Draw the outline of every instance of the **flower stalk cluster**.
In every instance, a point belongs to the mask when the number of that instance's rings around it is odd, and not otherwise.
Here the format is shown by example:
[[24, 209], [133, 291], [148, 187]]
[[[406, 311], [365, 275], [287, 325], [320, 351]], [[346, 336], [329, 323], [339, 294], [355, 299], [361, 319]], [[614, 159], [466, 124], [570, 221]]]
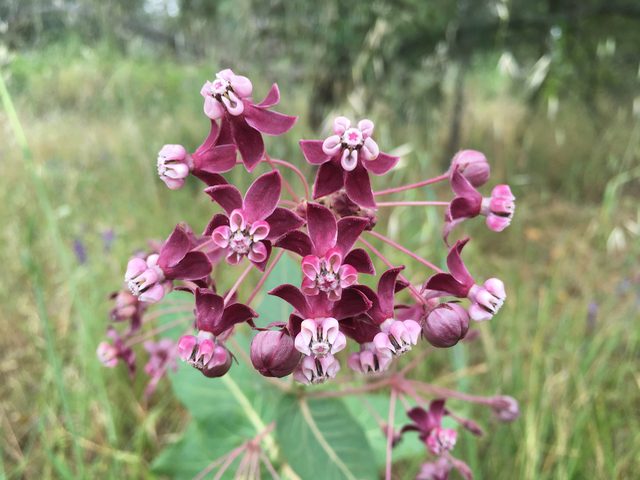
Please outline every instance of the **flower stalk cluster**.
[[[283, 160], [272, 160], [265, 151], [263, 135], [281, 135], [292, 129], [298, 118], [269, 110], [279, 102], [280, 92], [275, 84], [261, 103], [253, 104], [251, 80], [225, 69], [203, 85], [201, 92], [211, 131], [203, 143], [192, 155], [181, 145], [165, 145], [158, 154], [157, 167], [160, 178], [171, 190], [179, 189], [192, 177], [204, 183], [204, 191], [222, 212], [209, 214], [199, 236], [186, 224], [177, 225], [169, 237], [146, 254], [129, 259], [124, 278], [127, 288], [111, 295], [116, 303], [109, 317], [116, 322], [131, 321], [123, 339], [111, 326], [108, 335], [113, 341], [100, 343], [97, 356], [106, 367], [114, 367], [122, 359], [135, 372], [132, 334], [141, 330], [148, 304], [159, 303], [173, 288], [191, 292], [194, 302], [183, 306], [185, 311], [193, 310], [195, 316], [185, 320], [185, 333], [176, 344], [167, 339], [143, 344], [151, 356], [145, 370], [156, 383], [178, 358], [201, 371], [206, 377], [219, 377], [231, 371], [234, 355], [227, 347], [237, 325], [245, 324], [256, 331], [248, 357], [258, 373], [267, 377], [293, 376], [294, 380], [309, 387], [332, 380], [344, 366], [361, 375], [384, 375], [399, 358], [416, 347], [450, 348], [466, 337], [472, 321], [485, 321], [496, 315], [506, 298], [503, 282], [493, 277], [479, 286], [464, 265], [461, 252], [470, 239], [458, 240], [447, 255], [448, 273], [436, 268], [433, 264], [377, 233], [376, 197], [448, 179], [454, 195], [449, 201], [429, 203], [445, 207], [443, 237], [446, 243], [452, 230], [463, 221], [483, 214], [491, 231], [502, 231], [512, 221], [515, 200], [508, 186], [499, 184], [486, 199], [476, 190], [490, 179], [490, 166], [481, 152], [460, 151], [446, 174], [411, 185], [378, 192], [373, 191], [370, 174], [381, 177], [391, 171], [400, 158], [382, 152], [374, 137], [374, 122], [365, 118], [354, 124], [344, 116], [335, 118], [332, 135], [323, 140], [300, 140], [301, 153], [309, 164], [318, 166], [312, 192], [298, 168]], [[441, 427], [442, 418], [449, 414], [442, 398], [432, 401], [426, 411], [421, 405], [407, 411], [414, 423], [402, 429], [401, 435], [414, 430], [436, 461], [425, 464], [416, 478], [447, 479], [452, 466], [462, 469], [450, 453], [456, 442], [457, 430]], [[249, 305], [282, 253], [267, 267], [276, 248], [299, 259], [300, 276], [267, 292], [292, 306], [290, 318], [260, 327], [257, 314]], [[250, 269], [245, 270], [232, 290], [223, 296], [217, 292], [220, 271], [228, 272], [244, 263], [264, 274], [246, 303], [240, 302], [237, 290]], [[402, 273], [406, 266], [394, 266], [361, 237], [367, 232], [405, 252], [424, 281], [421, 289], [409, 283]], [[270, 165], [273, 170], [257, 177], [244, 195], [222, 175], [241, 164], [250, 174], [261, 161]], [[502, 403], [492, 406], [501, 420], [514, 420], [519, 410], [511, 397], [503, 397]], [[292, 169], [305, 183], [305, 192], [297, 195], [275, 165]], [[362, 277], [378, 275], [376, 290], [361, 283]], [[390, 267], [377, 273], [370, 252]], [[421, 202], [387, 202], [384, 206], [412, 206], [422, 208]], [[405, 288], [412, 300], [407, 306], [396, 298]], [[436, 271], [430, 276], [423, 272], [428, 267]], [[291, 194], [292, 200], [283, 198], [283, 192]]]

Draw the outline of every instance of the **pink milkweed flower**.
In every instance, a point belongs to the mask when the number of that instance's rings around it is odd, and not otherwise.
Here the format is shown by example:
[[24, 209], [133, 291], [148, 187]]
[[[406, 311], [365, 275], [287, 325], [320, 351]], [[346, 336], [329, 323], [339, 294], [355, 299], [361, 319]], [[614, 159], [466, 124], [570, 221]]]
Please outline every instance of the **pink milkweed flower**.
[[439, 455], [446, 451], [452, 450], [455, 445], [457, 438], [457, 432], [452, 429], [444, 429], [440, 427], [435, 427], [431, 432], [425, 441], [425, 443], [429, 451], [434, 455]]
[[368, 223], [366, 219], [351, 217], [343, 218], [336, 222], [335, 216], [328, 208], [314, 203], [309, 203], [306, 210], [308, 235], [300, 231], [292, 231], [280, 238], [275, 245], [303, 256], [302, 269], [305, 276], [301, 286], [304, 293], [313, 296], [323, 292], [327, 294], [330, 301], [337, 301], [341, 296], [343, 289], [356, 283], [358, 273], [376, 274], [368, 254], [362, 249], [351, 250], [357, 239]]
[[445, 399], [437, 399], [430, 402], [429, 411], [425, 410], [421, 407], [415, 407], [408, 411], [407, 416], [415, 423], [402, 427], [401, 435], [408, 431], [415, 431], [419, 432], [419, 439], [424, 442], [430, 452], [434, 455], [439, 455], [446, 451], [452, 450], [456, 442], [457, 434], [455, 430], [442, 428], [441, 424], [445, 411], [444, 407]]
[[452, 467], [449, 461], [446, 457], [441, 457], [433, 462], [426, 462], [422, 464], [420, 472], [416, 475], [415, 480], [449, 480], [449, 473]]
[[515, 206], [513, 202], [514, 198], [507, 185], [499, 185], [494, 188], [491, 198], [483, 198], [471, 184], [460, 172], [458, 168], [454, 168], [450, 178], [451, 186], [456, 196], [451, 202], [445, 213], [445, 226], [443, 230], [443, 237], [446, 243], [449, 234], [456, 226], [466, 219], [475, 217], [479, 215], [487, 215], [487, 225], [491, 230], [500, 231], [510, 224]]
[[158, 172], [161, 180], [171, 189], [179, 189], [185, 184], [185, 179], [189, 174], [189, 167], [184, 161], [187, 155], [185, 149], [180, 145], [164, 145], [158, 154], [157, 164]]
[[480, 152], [471, 150], [462, 150], [454, 157], [450, 171], [450, 175], [457, 169], [469, 182], [472, 186], [477, 187], [481, 186], [489, 180], [490, 176], [490, 167], [484, 154]]
[[289, 232], [302, 226], [305, 222], [291, 210], [277, 206], [281, 192], [281, 178], [279, 172], [275, 170], [258, 177], [248, 189], [244, 199], [236, 187], [229, 185], [212, 186], [204, 191], [211, 196], [212, 201], [218, 202], [228, 215], [216, 214], [209, 223], [204, 234], [211, 235], [214, 242], [220, 247], [226, 249], [227, 254], [226, 259], [229, 264], [236, 266], [245, 255], [259, 270], [264, 271], [272, 249], [271, 242]]
[[450, 250], [447, 259], [447, 264], [451, 273], [438, 273], [426, 280], [421, 292], [428, 291], [424, 297], [428, 299], [443, 296], [454, 296], [460, 298], [468, 298], [472, 303], [469, 309], [469, 316], [475, 321], [483, 321], [492, 318], [502, 306], [506, 296], [503, 282], [498, 279], [493, 278], [486, 281], [483, 287], [476, 285], [461, 259], [461, 251], [470, 239], [466, 238], [457, 242]]
[[120, 358], [126, 363], [129, 370], [130, 377], [133, 378], [136, 369], [135, 360], [135, 353], [130, 347], [126, 346], [124, 342], [116, 330], [112, 327], [108, 327], [106, 337], [113, 339], [113, 345], [105, 341], [99, 344], [96, 352], [99, 360], [103, 365], [110, 368], [115, 368], [117, 365]]
[[251, 343], [250, 356], [254, 368], [263, 376], [280, 378], [291, 374], [299, 363], [302, 355], [294, 346], [294, 341], [285, 327], [279, 331], [271, 330], [259, 332], [254, 338]]
[[422, 332], [428, 342], [434, 346], [440, 348], [448, 348], [454, 346], [461, 340], [465, 338], [469, 328], [469, 315], [463, 307], [456, 303], [441, 303], [434, 308], [426, 317], [423, 326]]
[[513, 201], [515, 198], [507, 185], [498, 185], [493, 190], [490, 198], [484, 198], [482, 202], [480, 214], [488, 216], [486, 222], [488, 227], [494, 231], [500, 232], [510, 224], [514, 213], [515, 205]]
[[492, 408], [495, 415], [498, 420], [504, 422], [512, 422], [521, 416], [518, 403], [513, 397], [504, 395], [493, 398]]
[[299, 141], [304, 155], [308, 162], [314, 165], [320, 165], [314, 187], [313, 200], [336, 192], [344, 187], [347, 195], [352, 201], [362, 207], [377, 209], [369, 177], [369, 172], [375, 175], [383, 175], [393, 168], [400, 159], [380, 152], [377, 144], [371, 137], [375, 125], [369, 120], [361, 120], [355, 127], [351, 127], [350, 121], [344, 117], [337, 117], [334, 122], [334, 135], [324, 141], [304, 140]]
[[110, 319], [115, 322], [130, 321], [130, 328], [125, 332], [125, 336], [128, 336], [139, 331], [142, 325], [142, 316], [147, 307], [147, 303], [139, 301], [139, 297], [134, 295], [129, 291], [123, 290], [110, 294], [109, 299], [115, 299], [115, 303], [114, 307], [109, 313]]
[[321, 384], [335, 377], [340, 369], [340, 364], [336, 358], [329, 354], [319, 359], [313, 356], [305, 356], [293, 372], [293, 378], [297, 381], [307, 386]]
[[157, 342], [149, 341], [143, 343], [143, 346], [150, 355], [148, 362], [144, 367], [145, 371], [151, 378], [145, 389], [145, 398], [149, 398], [155, 391], [160, 379], [165, 375], [169, 368], [176, 372], [178, 368], [176, 361], [177, 349], [174, 343], [171, 339], [165, 338]]
[[360, 374], [369, 374], [382, 372], [387, 370], [392, 363], [392, 359], [388, 357], [380, 356], [377, 351], [373, 342], [365, 342], [360, 345], [360, 352], [355, 352], [349, 355], [347, 362], [348, 367]]
[[240, 152], [246, 168], [251, 172], [264, 156], [265, 149], [262, 134], [273, 135], [281, 135], [290, 130], [296, 122], [298, 117], [293, 117], [267, 110], [279, 102], [280, 96], [277, 85], [273, 85], [268, 95], [261, 103], [254, 105], [252, 99], [248, 98], [252, 91], [252, 83], [245, 77], [236, 75], [228, 68], [216, 74], [216, 79], [212, 82], [207, 81], [202, 88], [200, 93], [205, 98], [204, 109], [205, 114], [213, 120], [221, 119], [220, 132], [216, 141], [216, 145], [235, 145]]
[[346, 340], [345, 335], [341, 330], [340, 320], [358, 315], [366, 311], [371, 307], [371, 303], [366, 296], [352, 287], [344, 290], [343, 295], [338, 301], [334, 302], [329, 301], [325, 293], [314, 296], [307, 296], [294, 285], [285, 284], [280, 286], [268, 293], [279, 297], [291, 304], [295, 310], [290, 316], [288, 329], [294, 339], [295, 348], [302, 353], [320, 358], [334, 354], [346, 347]]
[[198, 280], [210, 275], [212, 268], [211, 262], [206, 254], [200, 251], [189, 251], [194, 247], [193, 240], [178, 224], [171, 235], [163, 245], [159, 255], [155, 254], [149, 256], [146, 261], [139, 258], [134, 258], [129, 261], [125, 275], [125, 279], [133, 295], [139, 296], [139, 300], [150, 303], [155, 303], [161, 300], [165, 294], [166, 280]]

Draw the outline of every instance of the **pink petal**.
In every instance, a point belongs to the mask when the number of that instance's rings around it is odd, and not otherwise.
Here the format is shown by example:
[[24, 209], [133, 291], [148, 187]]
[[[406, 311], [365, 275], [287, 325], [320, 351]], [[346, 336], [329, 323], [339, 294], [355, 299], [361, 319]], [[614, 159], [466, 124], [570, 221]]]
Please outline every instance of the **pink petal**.
[[329, 137], [323, 142], [322, 147], [322, 151], [328, 156], [333, 156], [337, 155], [341, 152], [342, 146], [341, 141], [341, 137], [337, 135], [334, 135]]
[[270, 229], [269, 223], [263, 220], [258, 220], [252, 224], [249, 233], [252, 237], [254, 242], [256, 242], [265, 239], [269, 235]]
[[218, 203], [229, 216], [233, 210], [242, 209], [243, 204], [242, 195], [235, 186], [229, 185], [221, 185], [217, 186], [213, 186], [204, 190], [211, 197], [211, 201], [214, 201]]
[[261, 133], [252, 127], [245, 121], [244, 117], [231, 117], [230, 121], [232, 136], [237, 147], [241, 154], [245, 166], [249, 172], [252, 172], [256, 165], [260, 162], [264, 155], [264, 144]]
[[320, 272], [321, 271], [320, 260], [317, 256], [313, 255], [307, 255], [302, 259], [301, 266], [303, 273], [305, 277], [315, 282], [315, 280]]
[[252, 89], [252, 84], [250, 80], [246, 77], [233, 74], [230, 78], [229, 81], [234, 90], [238, 96], [243, 97], [247, 97], [251, 95]]
[[340, 219], [337, 223], [338, 230], [336, 246], [345, 255], [349, 252], [369, 222], [369, 219], [354, 217], [347, 217]]
[[507, 217], [501, 217], [497, 215], [493, 214], [488, 214], [486, 221], [488, 228], [494, 231], [499, 232], [505, 229], [511, 223], [511, 219]]
[[372, 134], [374, 129], [374, 124], [371, 120], [365, 119], [364, 119], [357, 123], [357, 129], [361, 131], [365, 139], [371, 137]]
[[217, 326], [223, 314], [224, 306], [224, 299], [210, 290], [202, 288], [195, 289], [195, 299], [197, 318], [197, 326], [198, 330], [210, 332], [218, 336], [222, 332], [218, 331]]
[[513, 201], [515, 198], [512, 194], [508, 185], [497, 185], [493, 190], [491, 196], [493, 198], [498, 197]]
[[252, 183], [245, 196], [244, 203], [244, 209], [246, 213], [248, 222], [252, 223], [258, 220], [263, 220], [273, 213], [280, 199], [282, 185], [279, 171], [275, 170], [262, 175]]
[[218, 227], [214, 230], [212, 234], [212, 238], [215, 244], [222, 248], [227, 248], [229, 243], [230, 238], [232, 233], [230, 227], [224, 225]]
[[294, 252], [303, 257], [313, 253], [313, 245], [308, 235], [298, 230], [294, 230], [287, 233], [281, 237], [275, 242], [275, 246], [281, 248]]
[[341, 299], [334, 303], [331, 311], [331, 315], [338, 320], [358, 315], [365, 312], [371, 308], [372, 303], [360, 290], [353, 288], [347, 288], [342, 291]]
[[340, 116], [335, 118], [333, 128], [334, 134], [339, 135], [341, 136], [350, 126], [351, 124], [349, 119], [343, 116]]
[[448, 247], [449, 246], [448, 239], [448, 237], [451, 231], [459, 224], [463, 222], [466, 218], [467, 217], [462, 217], [464, 218], [459, 218], [455, 220], [450, 221], [446, 221], [445, 225], [443, 229], [443, 238]]
[[317, 199], [340, 190], [344, 185], [345, 172], [340, 165], [340, 161], [338, 157], [333, 157], [328, 161], [319, 166], [313, 190], [313, 199]]
[[365, 138], [360, 154], [361, 158], [366, 161], [374, 161], [378, 157], [380, 153], [379, 148], [376, 142], [371, 138]]
[[[252, 250], [248, 255], [250, 260], [259, 271], [264, 272], [270, 256], [272, 249], [271, 241], [265, 240], [253, 245], [253, 247], [260, 245], [256, 251]], [[258, 260], [258, 253], [260, 257], [265, 259], [263, 260]], [[256, 259], [252, 259], [253, 256]]]
[[461, 298], [466, 297], [470, 288], [466, 287], [459, 282], [450, 274], [442, 273], [438, 273], [427, 279], [421, 291], [429, 290], [437, 292], [441, 292]]
[[354, 170], [345, 174], [345, 188], [347, 196], [355, 203], [362, 207], [377, 210], [368, 173], [360, 162]]
[[482, 202], [482, 197], [463, 175], [459, 171], [457, 167], [450, 177], [450, 181], [452, 189], [457, 196], [462, 197], [466, 197], [475, 202]]
[[327, 208], [318, 204], [307, 203], [307, 226], [309, 236], [314, 246], [315, 254], [320, 258], [324, 257], [327, 251], [336, 245], [337, 237], [337, 224], [334, 214]]
[[[310, 317], [309, 306], [305, 298], [305, 295], [295, 286], [288, 284], [284, 284], [267, 293], [281, 298], [293, 306], [296, 311], [306, 318]], [[294, 335], [293, 331], [290, 332]]]
[[297, 121], [298, 117], [290, 116], [257, 107], [254, 105], [247, 105], [245, 111], [246, 122], [252, 127], [261, 133], [274, 136], [283, 134], [287, 132], [294, 126]]
[[215, 120], [211, 119], [211, 128], [209, 133], [207, 137], [203, 143], [195, 152], [195, 154], [205, 151], [214, 146], [219, 134], [220, 130], [218, 124]]
[[375, 175], [381, 175], [385, 174], [391, 170], [395, 166], [399, 160], [399, 157], [390, 156], [384, 153], [379, 153], [375, 160], [369, 160], [371, 161], [364, 160], [362, 163], [365, 169], [371, 173]]
[[304, 294], [308, 296], [315, 296], [319, 294], [319, 289], [317, 286], [315, 279], [313, 280], [305, 276], [303, 280], [301, 285], [301, 289]]
[[478, 197], [457, 197], [452, 200], [447, 210], [448, 217], [452, 220], [471, 218], [479, 215], [481, 210], [482, 197], [478, 193]]
[[375, 269], [369, 255], [365, 250], [361, 248], [357, 248], [350, 251], [348, 255], [344, 258], [343, 263], [350, 265], [354, 267], [358, 273], [363, 273], [371, 275], [375, 275]]
[[378, 283], [377, 293], [380, 304], [380, 308], [383, 314], [388, 318], [393, 318], [394, 298], [396, 287], [396, 281], [399, 274], [406, 267], [402, 266], [387, 270], [382, 274]]
[[304, 225], [305, 221], [291, 210], [283, 207], [276, 207], [273, 213], [265, 219], [270, 224], [270, 231], [267, 239], [271, 240], [275, 240], [289, 232], [297, 229]]
[[169, 268], [163, 270], [167, 279], [186, 280], [196, 280], [210, 275], [212, 268], [211, 263], [207, 255], [200, 251], [188, 252], [179, 263], [173, 267]]
[[320, 165], [330, 160], [332, 157], [323, 152], [323, 141], [313, 140], [300, 140], [299, 142], [304, 156], [309, 163], [315, 165]]
[[189, 250], [190, 246], [189, 238], [185, 232], [180, 226], [176, 226], [173, 232], [164, 244], [161, 250], [158, 260], [158, 264], [165, 273], [167, 268], [175, 266], [182, 260]]
[[194, 170], [203, 170], [210, 173], [217, 173], [230, 171], [236, 165], [236, 148], [232, 145], [218, 145], [202, 151], [199, 153], [194, 153], [192, 157], [194, 164]]
[[277, 84], [274, 84], [271, 88], [268, 94], [263, 101], [256, 105], [256, 107], [263, 108], [267, 108], [271, 107], [275, 105], [279, 102], [280, 98], [279, 90]]

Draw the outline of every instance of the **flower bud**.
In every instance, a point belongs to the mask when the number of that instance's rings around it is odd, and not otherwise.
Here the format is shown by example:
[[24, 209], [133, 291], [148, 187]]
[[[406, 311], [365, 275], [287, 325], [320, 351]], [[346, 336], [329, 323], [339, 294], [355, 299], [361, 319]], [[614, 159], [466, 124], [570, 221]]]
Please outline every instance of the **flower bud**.
[[202, 370], [203, 375], [209, 378], [216, 378], [225, 375], [230, 369], [232, 365], [232, 357], [229, 351], [224, 347], [220, 346], [216, 346], [213, 358]]
[[422, 332], [426, 339], [434, 346], [440, 348], [447, 348], [456, 345], [459, 341], [465, 337], [469, 328], [469, 316], [466, 310], [457, 303], [441, 303], [426, 317]]
[[269, 330], [260, 332], [255, 336], [251, 344], [250, 353], [251, 360], [254, 367], [261, 375], [268, 377], [276, 377], [280, 378], [291, 374], [300, 361], [301, 357], [301, 353], [294, 348], [294, 340], [284, 331]]
[[486, 157], [481, 152], [470, 150], [465, 150], [460, 152], [454, 157], [450, 171], [452, 173], [457, 165], [458, 171], [467, 179], [472, 186], [479, 187], [488, 181], [490, 177], [490, 166], [488, 165]]
[[512, 396], [499, 396], [494, 398], [492, 408], [499, 421], [506, 422], [511, 422], [520, 417], [520, 413], [518, 403]]

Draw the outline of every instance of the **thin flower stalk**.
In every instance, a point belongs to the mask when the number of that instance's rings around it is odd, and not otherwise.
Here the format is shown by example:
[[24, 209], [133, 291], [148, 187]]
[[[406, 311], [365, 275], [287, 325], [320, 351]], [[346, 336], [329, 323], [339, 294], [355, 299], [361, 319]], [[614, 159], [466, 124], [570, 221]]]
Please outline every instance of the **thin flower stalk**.
[[386, 459], [386, 463], [385, 480], [391, 480], [392, 457], [392, 453], [394, 432], [394, 424], [395, 406], [397, 393], [395, 388], [391, 388], [391, 393], [389, 411], [389, 418], [387, 426], [387, 436]]
[[250, 305], [251, 303], [266, 281], [276, 265], [281, 258], [285, 251], [284, 250], [280, 250], [273, 260], [271, 264], [265, 272], [252, 292], [246, 301], [246, 305]]
[[450, 202], [436, 201], [401, 201], [399, 202], [378, 202], [375, 204], [379, 207], [386, 207], [407, 206], [449, 206]]
[[[286, 180], [283, 177], [282, 181], [283, 185], [294, 199], [294, 200], [299, 202], [300, 198], [295, 192]], [[278, 170], [275, 166], [275, 162], [271, 159], [267, 153], [265, 151], [265, 157], [266, 161], [272, 169], [273, 170]]]
[[397, 249], [413, 258], [426, 266], [439, 273], [443, 273], [443, 270], [442, 270], [426, 260], [405, 248], [389, 239], [373, 231], [369, 231], [368, 233], [373, 236], [392, 246]]
[[375, 196], [384, 195], [404, 191], [411, 189], [417, 188], [439, 182], [440, 181], [446, 180], [449, 178], [449, 174], [447, 173], [440, 176], [421, 182], [409, 185], [385, 190], [372, 193]]
[[132, 346], [165, 331], [169, 330], [174, 327], [182, 324], [188, 321], [193, 319], [193, 314], [188, 314], [190, 315], [183, 316], [162, 326], [159, 326], [143, 334], [131, 338], [125, 345], [128, 347]]
[[251, 270], [254, 266], [253, 264], [250, 264], [245, 270], [232, 287], [227, 294], [224, 299], [224, 305], [226, 306], [234, 294], [247, 276]]

